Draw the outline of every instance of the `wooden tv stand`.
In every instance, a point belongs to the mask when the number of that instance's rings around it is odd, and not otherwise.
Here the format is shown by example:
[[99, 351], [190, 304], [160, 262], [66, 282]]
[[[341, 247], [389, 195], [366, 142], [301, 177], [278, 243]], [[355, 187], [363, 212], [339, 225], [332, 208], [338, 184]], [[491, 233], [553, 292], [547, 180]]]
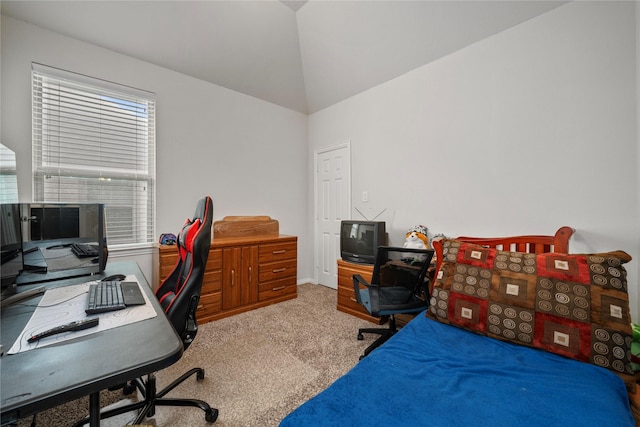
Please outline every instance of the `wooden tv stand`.
[[338, 272], [337, 305], [337, 310], [344, 312], [374, 323], [383, 324], [388, 320], [388, 315], [381, 318], [374, 317], [370, 315], [363, 306], [356, 301], [352, 278], [354, 274], [359, 274], [370, 283], [374, 265], [353, 263], [339, 259], [337, 260]]

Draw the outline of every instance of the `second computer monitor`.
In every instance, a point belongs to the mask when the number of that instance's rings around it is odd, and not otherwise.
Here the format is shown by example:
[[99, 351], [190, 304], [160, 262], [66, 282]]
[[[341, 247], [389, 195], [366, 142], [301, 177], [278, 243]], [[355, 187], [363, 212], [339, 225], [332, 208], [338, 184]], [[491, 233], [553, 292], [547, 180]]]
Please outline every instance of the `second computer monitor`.
[[108, 256], [104, 204], [38, 203], [21, 204], [24, 259], [25, 270], [32, 272], [92, 274], [104, 270]]

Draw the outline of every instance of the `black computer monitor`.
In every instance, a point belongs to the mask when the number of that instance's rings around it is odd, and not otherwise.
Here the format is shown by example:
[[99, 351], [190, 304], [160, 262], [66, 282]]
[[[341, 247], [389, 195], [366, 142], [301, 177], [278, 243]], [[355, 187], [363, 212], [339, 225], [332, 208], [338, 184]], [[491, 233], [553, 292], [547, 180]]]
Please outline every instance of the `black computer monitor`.
[[[37, 276], [46, 273], [47, 279], [68, 277], [98, 273], [104, 270], [108, 257], [104, 204], [92, 203], [30, 203], [20, 205], [24, 224], [23, 247], [25, 273], [19, 278], [19, 283], [33, 283], [45, 278]], [[88, 246], [94, 250], [95, 254], [78, 254], [76, 245]]]
[[20, 205], [16, 203], [12, 204], [1, 204], [0, 207], [1, 216], [0, 221], [0, 241], [1, 261], [0, 272], [2, 291], [15, 284], [17, 278], [23, 270], [23, 263], [22, 240], [20, 210]]

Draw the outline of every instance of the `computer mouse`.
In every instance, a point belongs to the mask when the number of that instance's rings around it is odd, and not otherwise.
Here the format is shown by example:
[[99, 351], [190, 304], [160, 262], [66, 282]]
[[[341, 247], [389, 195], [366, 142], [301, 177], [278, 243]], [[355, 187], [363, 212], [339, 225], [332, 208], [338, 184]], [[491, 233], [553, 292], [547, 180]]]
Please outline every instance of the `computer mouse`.
[[122, 281], [126, 279], [126, 276], [122, 274], [115, 274], [104, 278], [100, 281]]

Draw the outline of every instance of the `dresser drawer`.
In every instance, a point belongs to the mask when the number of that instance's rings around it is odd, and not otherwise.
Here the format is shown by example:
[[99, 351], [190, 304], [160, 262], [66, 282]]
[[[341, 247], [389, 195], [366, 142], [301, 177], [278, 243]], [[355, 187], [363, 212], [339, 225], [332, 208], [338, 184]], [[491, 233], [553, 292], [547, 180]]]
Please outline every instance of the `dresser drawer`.
[[176, 264], [178, 260], [178, 256], [177, 247], [175, 247], [175, 251], [171, 251], [167, 253], [162, 253], [160, 256], [160, 270], [159, 272], [161, 281], [165, 279], [172, 271]]
[[293, 241], [294, 242], [288, 242], [272, 244], [261, 244], [259, 250], [259, 263], [265, 263], [293, 259], [297, 259], [297, 242]]
[[259, 282], [261, 283], [279, 279], [289, 277], [295, 278], [297, 274], [297, 259], [290, 260], [274, 263], [263, 264], [261, 263], [259, 267]]
[[259, 300], [267, 300], [271, 299], [276, 298], [283, 295], [292, 295], [297, 293], [297, 287], [295, 278], [287, 278], [264, 283], [259, 284]]
[[355, 269], [341, 268], [339, 264], [338, 269], [338, 283], [346, 286], [353, 287], [353, 275], [360, 274], [366, 282], [371, 282], [372, 271], [364, 269]]
[[213, 249], [210, 250], [204, 275], [201, 294], [206, 294], [218, 292], [221, 292], [222, 288], [222, 249]]
[[222, 288], [222, 270], [215, 270], [213, 271], [205, 271], [201, 292], [202, 295], [211, 293], [220, 292]]
[[355, 310], [366, 312], [363, 306], [357, 302], [354, 291], [353, 286], [348, 287], [339, 285], [337, 291], [338, 304], [341, 305], [346, 306]]
[[221, 292], [210, 294], [202, 294], [198, 306], [197, 315], [204, 317], [220, 312], [222, 309], [222, 305]]
[[222, 269], [222, 249], [211, 249], [208, 256], [206, 268], [207, 271], [218, 270]]

